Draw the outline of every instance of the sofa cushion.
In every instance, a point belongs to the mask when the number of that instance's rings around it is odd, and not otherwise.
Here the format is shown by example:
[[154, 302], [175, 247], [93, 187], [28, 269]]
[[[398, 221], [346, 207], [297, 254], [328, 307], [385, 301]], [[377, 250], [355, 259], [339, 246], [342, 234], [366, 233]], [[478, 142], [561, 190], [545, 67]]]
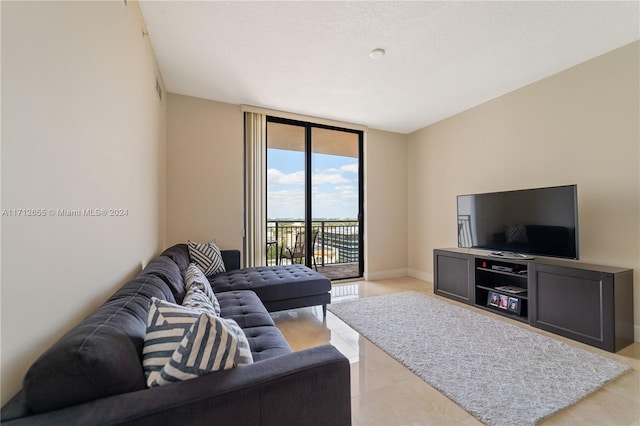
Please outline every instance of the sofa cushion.
[[274, 326], [262, 326], [258, 327], [242, 328], [250, 345], [253, 361], [256, 362], [278, 356], [288, 354], [293, 351], [278, 328]]
[[140, 275], [154, 275], [162, 279], [172, 291], [173, 297], [176, 301], [181, 302], [186, 292], [184, 281], [181, 271], [177, 264], [169, 258], [165, 256], [158, 256], [150, 261], [146, 267], [142, 271]]
[[193, 324], [172, 355], [170, 361], [163, 367], [158, 376], [149, 386], [161, 386], [179, 381], [195, 378], [208, 373], [225, 370], [253, 363], [248, 341], [242, 330], [235, 321], [205, 314], [201, 314]]
[[219, 249], [214, 241], [207, 243], [196, 243], [189, 240], [188, 243], [189, 255], [192, 262], [195, 262], [198, 267], [203, 271], [206, 276], [211, 276], [225, 271], [225, 266]]
[[146, 275], [140, 274], [126, 283], [115, 292], [107, 301], [124, 299], [128, 300], [132, 303], [137, 303], [144, 311], [143, 321], [146, 323], [146, 313], [148, 309], [149, 302], [153, 296], [172, 302], [176, 302], [172, 289], [168, 286], [164, 280], [154, 274]]
[[178, 266], [181, 271], [185, 270], [191, 262], [190, 258], [187, 244], [177, 244], [170, 247], [163, 251], [160, 256], [170, 258]]
[[257, 296], [253, 291], [246, 290], [240, 291], [223, 292], [218, 294], [219, 301], [221, 306], [221, 316], [225, 318], [230, 318], [237, 322], [243, 329], [251, 327], [268, 326], [275, 326], [273, 319]]
[[276, 301], [304, 297], [326, 293], [331, 290], [331, 283], [329, 279], [322, 275], [303, 265], [297, 264], [284, 266], [266, 267], [254, 267], [224, 272], [209, 278], [214, 292], [218, 295], [222, 292], [234, 290], [253, 290], [263, 302]]
[[140, 275], [120, 289], [105, 303], [60, 339], [35, 361], [25, 376], [24, 389], [27, 405], [31, 411], [36, 413], [49, 411], [113, 395], [139, 390], [145, 388], [145, 379], [140, 357], [145, 336], [149, 297], [172, 298], [171, 293], [166, 283], [155, 275]]
[[235, 320], [243, 330], [248, 340], [254, 362], [293, 352], [291, 348], [262, 303], [253, 291], [244, 291], [234, 291], [219, 293], [218, 295], [221, 307], [221, 316]]

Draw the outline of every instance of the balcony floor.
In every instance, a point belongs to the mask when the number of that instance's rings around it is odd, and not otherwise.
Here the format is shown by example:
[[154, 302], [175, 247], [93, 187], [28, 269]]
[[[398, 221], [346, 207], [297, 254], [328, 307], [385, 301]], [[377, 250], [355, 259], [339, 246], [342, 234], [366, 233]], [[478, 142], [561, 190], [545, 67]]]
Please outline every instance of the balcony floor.
[[[354, 278], [359, 278], [359, 263], [344, 263], [342, 264], [328, 264], [323, 266], [318, 264], [317, 268], [318, 272], [324, 275], [332, 280], [336, 280]], [[274, 260], [270, 260], [267, 264], [270, 266], [272, 266], [276, 264]], [[279, 264], [289, 264], [288, 260], [283, 261], [285, 262], [280, 261]]]
[[332, 280], [335, 280], [351, 278], [355, 278], [359, 277], [359, 263], [347, 263], [345, 264], [335, 264], [322, 266], [318, 265], [317, 269], [319, 273], [320, 273]]

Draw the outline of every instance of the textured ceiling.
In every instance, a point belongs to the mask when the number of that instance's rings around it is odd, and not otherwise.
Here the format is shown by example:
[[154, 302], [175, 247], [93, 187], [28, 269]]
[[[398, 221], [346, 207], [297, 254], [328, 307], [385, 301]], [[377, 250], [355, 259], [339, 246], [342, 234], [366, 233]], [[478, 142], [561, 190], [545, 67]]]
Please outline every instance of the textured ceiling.
[[[389, 131], [408, 133], [631, 42], [640, 38], [640, 2], [235, 2], [141, 1], [141, 8], [166, 88], [170, 92], [236, 104], [244, 104], [354, 123]], [[374, 48], [384, 48], [387, 55], [375, 61], [368, 56]]]

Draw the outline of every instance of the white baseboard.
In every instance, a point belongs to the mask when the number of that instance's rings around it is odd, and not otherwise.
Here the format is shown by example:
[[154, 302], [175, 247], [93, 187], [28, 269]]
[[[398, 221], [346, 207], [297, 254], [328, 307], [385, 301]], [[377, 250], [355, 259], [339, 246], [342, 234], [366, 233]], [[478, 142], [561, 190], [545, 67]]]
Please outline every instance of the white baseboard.
[[365, 280], [371, 281], [387, 279], [395, 278], [404, 277], [408, 275], [407, 269], [398, 269], [396, 270], [390, 270], [377, 272], [373, 272], [365, 273], [364, 276]]
[[433, 274], [420, 271], [412, 269], [408, 269], [408, 275], [411, 277], [419, 279], [424, 281], [433, 282]]
[[405, 277], [407, 276], [419, 279], [424, 281], [433, 282], [433, 274], [420, 271], [412, 269], [398, 269], [396, 270], [391, 270], [376, 272], [365, 273], [364, 278], [371, 281], [386, 279]]

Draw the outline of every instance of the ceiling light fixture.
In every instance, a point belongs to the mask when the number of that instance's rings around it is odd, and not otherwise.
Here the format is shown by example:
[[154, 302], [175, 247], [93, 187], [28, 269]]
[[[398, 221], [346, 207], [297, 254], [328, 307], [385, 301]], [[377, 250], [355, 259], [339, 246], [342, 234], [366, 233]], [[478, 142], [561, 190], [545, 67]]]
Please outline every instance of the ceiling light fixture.
[[386, 53], [384, 49], [380, 48], [375, 48], [377, 49], [372, 50], [369, 55], [371, 59], [377, 59], [382, 58], [385, 54]]

